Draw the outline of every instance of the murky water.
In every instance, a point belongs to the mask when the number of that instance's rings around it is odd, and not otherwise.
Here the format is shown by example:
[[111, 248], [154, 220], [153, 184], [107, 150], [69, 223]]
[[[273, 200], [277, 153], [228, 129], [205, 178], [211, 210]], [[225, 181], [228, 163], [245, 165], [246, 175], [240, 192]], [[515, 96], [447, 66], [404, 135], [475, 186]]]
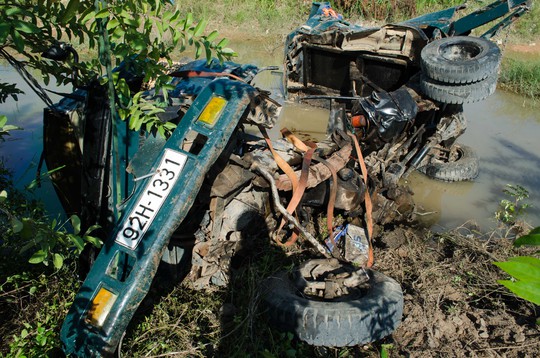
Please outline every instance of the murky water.
[[[465, 113], [469, 121], [467, 132], [460, 138], [461, 142], [474, 148], [480, 159], [480, 174], [476, 182], [448, 183], [431, 180], [419, 173], [414, 173], [406, 180], [415, 193], [416, 200], [429, 214], [423, 216], [426, 222], [437, 226], [454, 227], [472, 219], [485, 230], [496, 225], [494, 217], [499, 201], [505, 197], [502, 191], [506, 184], [519, 184], [531, 192], [528, 202], [534, 205], [528, 210], [526, 218], [533, 224], [540, 224], [540, 123], [539, 110], [518, 96], [499, 91], [485, 101], [465, 106]], [[11, 68], [0, 66], [0, 75], [3, 81], [18, 83], [27, 94], [20, 97], [19, 102], [10, 101], [0, 105], [0, 114], [8, 115], [11, 123], [25, 128], [25, 130], [14, 132], [5, 143], [0, 143], [0, 155], [15, 174], [16, 182], [21, 186], [30, 182], [35, 177], [35, 167], [40, 157], [42, 144], [41, 121], [43, 104], [30, 91]], [[278, 127], [272, 131], [276, 136], [280, 127], [287, 127], [292, 130], [302, 127], [298, 122], [309, 123], [307, 135], [317, 138], [325, 132], [328, 112], [301, 104], [286, 104]], [[243, 55], [236, 62], [251, 62], [261, 67], [281, 64], [282, 51], [275, 41], [233, 44], [234, 48]], [[281, 83], [280, 77], [267, 71], [257, 79], [257, 84], [263, 88], [279, 91]], [[49, 184], [37, 192], [38, 197], [55, 196]], [[50, 210], [59, 210], [58, 202], [53, 201], [48, 204]]]
[[428, 211], [437, 211], [432, 220], [444, 226], [454, 227], [468, 220], [473, 220], [480, 224], [483, 229], [494, 226], [494, 214], [501, 199], [510, 197], [504, 195], [502, 191], [507, 184], [520, 185], [526, 188], [531, 196], [526, 201], [534, 206], [528, 209], [525, 218], [533, 225], [540, 225], [540, 119], [539, 108], [519, 96], [501, 91], [497, 92], [483, 102], [466, 105], [464, 109], [468, 120], [468, 129], [459, 141], [472, 147], [478, 155], [480, 162], [480, 175], [474, 182], [458, 183], [443, 183], [430, 180], [419, 174], [412, 176], [409, 181], [416, 194], [417, 201], [423, 203]]

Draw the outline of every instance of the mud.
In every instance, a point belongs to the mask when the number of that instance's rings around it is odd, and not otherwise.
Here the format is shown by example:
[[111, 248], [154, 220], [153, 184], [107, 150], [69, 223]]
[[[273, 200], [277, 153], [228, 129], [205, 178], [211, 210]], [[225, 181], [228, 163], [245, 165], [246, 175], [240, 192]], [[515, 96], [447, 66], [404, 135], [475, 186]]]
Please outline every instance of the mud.
[[513, 255], [510, 241], [504, 238], [480, 237], [463, 228], [461, 233], [438, 235], [425, 231], [398, 228], [388, 233], [379, 241], [376, 256], [376, 268], [397, 280], [402, 285], [405, 301], [403, 322], [387, 342], [393, 344], [395, 356], [424, 357], [537, 357], [540, 353], [540, 331], [534, 320], [540, 314], [535, 306], [514, 296], [495, 281], [505, 278], [503, 273], [491, 263]]

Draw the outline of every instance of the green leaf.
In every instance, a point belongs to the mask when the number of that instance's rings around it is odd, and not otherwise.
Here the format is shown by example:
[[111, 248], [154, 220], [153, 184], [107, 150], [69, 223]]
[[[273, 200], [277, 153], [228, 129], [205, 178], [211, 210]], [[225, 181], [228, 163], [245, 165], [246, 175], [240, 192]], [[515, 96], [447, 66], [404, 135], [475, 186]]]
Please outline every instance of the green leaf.
[[80, 0], [70, 0], [61, 18], [60, 19], [60, 23], [65, 24], [71, 20], [76, 14], [79, 8], [80, 2]]
[[204, 31], [205, 30], [207, 25], [207, 21], [205, 20], [201, 20], [197, 25], [194, 30], [193, 36], [197, 36], [195, 37], [201, 36]]
[[195, 54], [195, 58], [199, 58], [201, 54], [202, 50], [202, 49], [199, 42], [195, 42], [196, 51]]
[[215, 30], [211, 32], [206, 38], [207, 41], [212, 42], [217, 37], [218, 33], [216, 30]]
[[29, 263], [35, 264], [42, 263], [47, 258], [47, 254], [45, 251], [41, 250], [35, 252], [29, 260]]
[[92, 7], [89, 7], [81, 16], [80, 23], [83, 25], [90, 20], [94, 18], [95, 18], [95, 12]]
[[91, 236], [85, 236], [84, 239], [88, 242], [90, 243], [97, 248], [100, 248], [102, 245], [102, 241], [98, 238]]
[[74, 229], [74, 234], [77, 235], [80, 231], [81, 227], [81, 223], [80, 218], [76, 215], [72, 215], [70, 218], [71, 223]]
[[12, 229], [14, 233], [18, 233], [22, 231], [24, 226], [22, 222], [17, 219], [18, 218], [13, 217], [11, 221], [12, 227]]
[[225, 46], [229, 43], [229, 40], [225, 38], [224, 38], [218, 43], [217, 47], [221, 48]]
[[233, 49], [229, 48], [223, 48], [221, 51], [221, 52], [223, 55], [232, 57], [237, 56], [237, 54]]
[[5, 201], [6, 201], [8, 196], [7, 191], [3, 190], [0, 193], [0, 203], [4, 202]]
[[107, 27], [106, 25], [107, 30], [110, 30], [114, 28], [120, 24], [119, 20], [115, 18], [108, 20]]
[[11, 35], [15, 45], [16, 50], [20, 52], [22, 52], [24, 51], [25, 43], [24, 39], [16, 29], [12, 28]]
[[4, 131], [8, 131], [22, 129], [18, 127], [13, 125], [6, 125], [1, 129]]
[[525, 245], [536, 246], [540, 246], [540, 227], [532, 230], [530, 233], [519, 238], [514, 242], [514, 246], [519, 247]]
[[517, 256], [519, 257], [513, 257], [508, 259], [511, 261], [513, 261], [527, 263], [531, 265], [540, 267], [540, 259], [534, 257], [526, 256]]
[[[529, 282], [536, 282], [540, 283], [540, 260], [537, 262], [532, 264], [528, 262], [514, 261], [498, 262], [494, 262], [494, 264], [516, 279]], [[535, 259], [531, 257], [530, 259]]]
[[6, 8], [5, 13], [7, 17], [12, 17], [16, 15], [22, 14], [24, 12], [23, 9], [22, 9], [18, 7], [11, 7], [7, 9]]
[[515, 282], [508, 280], [499, 280], [498, 282], [506, 287], [516, 295], [537, 305], [540, 305], [540, 283], [535, 283], [520, 281]]
[[97, 225], [93, 225], [89, 227], [86, 231], [84, 235], [88, 235], [94, 231], [100, 228], [101, 228], [101, 226], [96, 224]]
[[5, 42], [10, 32], [10, 29], [11, 25], [9, 23], [3, 22], [1, 23], [0, 24], [0, 45], [3, 45]]
[[76, 248], [79, 252], [82, 252], [84, 248], [84, 242], [82, 238], [76, 235], [68, 235], [68, 237], [74, 244]]
[[193, 22], [193, 17], [192, 13], [188, 13], [186, 16], [186, 18], [184, 26], [184, 30], [186, 30], [190, 27]]
[[101, 10], [94, 15], [94, 18], [98, 19], [107, 18], [109, 15], [109, 9], [107, 8], [105, 8]]
[[60, 269], [63, 265], [64, 259], [62, 255], [58, 253], [55, 253], [53, 257], [53, 264], [56, 269]]
[[40, 32], [39, 28], [35, 25], [29, 22], [25, 22], [17, 20], [13, 20], [13, 27], [18, 31], [24, 33], [30, 34], [34, 34]]

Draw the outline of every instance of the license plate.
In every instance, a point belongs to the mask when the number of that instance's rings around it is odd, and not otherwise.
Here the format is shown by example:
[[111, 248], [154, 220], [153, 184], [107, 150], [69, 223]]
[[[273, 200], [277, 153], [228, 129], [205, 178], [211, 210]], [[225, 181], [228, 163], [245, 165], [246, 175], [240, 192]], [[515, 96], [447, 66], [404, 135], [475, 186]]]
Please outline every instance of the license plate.
[[181, 172], [187, 160], [187, 155], [166, 148], [162, 159], [156, 171], [148, 182], [142, 195], [135, 206], [127, 217], [116, 239], [117, 243], [133, 250], [136, 248], [144, 236], [173, 187], [178, 180]]

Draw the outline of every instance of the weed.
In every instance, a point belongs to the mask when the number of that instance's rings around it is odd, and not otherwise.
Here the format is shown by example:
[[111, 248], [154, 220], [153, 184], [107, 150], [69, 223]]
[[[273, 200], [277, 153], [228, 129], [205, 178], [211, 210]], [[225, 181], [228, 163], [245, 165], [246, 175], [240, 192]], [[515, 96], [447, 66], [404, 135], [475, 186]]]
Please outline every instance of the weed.
[[391, 350], [394, 348], [393, 344], [382, 344], [381, 347], [381, 352], [380, 357], [383, 358], [389, 358]]
[[[540, 306], [540, 259], [528, 256], [511, 257], [508, 261], [493, 263], [511, 276], [512, 280], [498, 280], [497, 282], [503, 285], [518, 296], [535, 304]], [[523, 246], [527, 246], [540, 247], [540, 227], [537, 227], [528, 234], [519, 238], [514, 242], [514, 246], [518, 247]], [[537, 324], [540, 324], [540, 320], [537, 320]]]
[[526, 60], [509, 57], [505, 57], [502, 64], [502, 68], [498, 82], [502, 88], [525, 96], [536, 100], [540, 99], [540, 60]]
[[500, 201], [499, 208], [495, 214], [496, 219], [505, 224], [510, 225], [514, 225], [518, 219], [520, 217], [525, 213], [526, 209], [532, 206], [528, 203], [524, 203], [523, 200], [529, 198], [529, 192], [523, 187], [519, 185], [515, 185], [507, 184], [505, 190], [504, 188], [503, 193], [511, 197], [511, 200], [507, 199], [503, 199]]

